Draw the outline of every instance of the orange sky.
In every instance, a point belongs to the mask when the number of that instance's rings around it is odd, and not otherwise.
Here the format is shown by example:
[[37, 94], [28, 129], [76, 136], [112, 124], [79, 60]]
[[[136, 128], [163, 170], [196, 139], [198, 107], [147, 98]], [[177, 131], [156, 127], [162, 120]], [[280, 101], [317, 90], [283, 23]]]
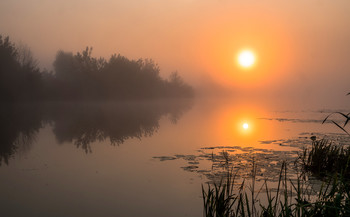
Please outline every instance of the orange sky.
[[[167, 75], [172, 71], [178, 70], [189, 82], [197, 86], [205, 83], [210, 87], [212, 82], [229, 89], [236, 94], [261, 94], [302, 99], [308, 101], [341, 98], [350, 88], [348, 84], [350, 80], [350, 1], [344, 0], [330, 1], [324, 0], [296, 1], [256, 0], [150, 0], [145, 1], [127, 0], [68, 0], [52, 1], [30, 0], [0, 1], [0, 24], [1, 34], [10, 36], [13, 41], [26, 43], [32, 50], [42, 67], [50, 68], [58, 49], [77, 52], [88, 46], [94, 47], [94, 55], [108, 57], [113, 53], [119, 53], [130, 58], [152, 58], [159, 64], [163, 75]], [[236, 65], [237, 52], [248, 47], [257, 53], [257, 64], [250, 70], [243, 70]]]

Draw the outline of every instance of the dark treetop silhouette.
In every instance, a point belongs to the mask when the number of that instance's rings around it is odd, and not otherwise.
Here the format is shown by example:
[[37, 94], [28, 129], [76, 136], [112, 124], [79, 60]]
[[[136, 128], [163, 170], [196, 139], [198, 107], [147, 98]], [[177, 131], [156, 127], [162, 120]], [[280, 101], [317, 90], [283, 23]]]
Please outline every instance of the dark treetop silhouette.
[[[160, 77], [158, 67], [152, 60], [130, 60], [120, 55], [112, 55], [108, 61], [102, 58], [95, 58], [91, 56], [92, 48], [87, 48], [81, 53], [75, 54], [59, 51], [54, 62], [54, 72], [41, 71], [28, 48], [24, 46], [17, 47], [6, 37], [0, 36], [0, 163], [8, 163], [9, 159], [18, 151], [28, 149], [33, 142], [38, 131], [48, 123], [52, 124], [53, 130], [59, 143], [72, 142], [78, 147], [82, 147], [86, 152], [91, 152], [90, 144], [95, 141], [109, 139], [112, 144], [120, 144], [129, 138], [137, 138], [150, 135], [159, 128], [158, 121], [164, 115], [169, 114], [171, 121], [176, 121], [191, 103], [172, 102], [168, 99], [181, 98], [192, 98], [194, 94], [193, 88], [186, 84], [176, 72], [172, 73], [168, 80]], [[163, 99], [162, 102], [154, 99]], [[71, 103], [78, 100], [80, 103]]]
[[193, 97], [194, 93], [193, 88], [184, 82], [177, 72], [173, 72], [168, 79], [161, 78], [159, 74], [159, 67], [151, 60], [130, 60], [123, 56], [119, 55], [112, 55], [109, 60], [102, 58], [96, 58], [91, 56], [92, 48], [86, 48], [83, 52], [75, 54], [58, 50], [54, 64], [54, 72], [41, 71], [38, 67], [29, 49], [25, 46], [17, 47], [9, 41], [9, 37], [3, 38], [0, 34], [0, 91], [1, 101], [32, 101], [55, 100], [120, 100], [166, 98]]
[[21, 49], [17, 48], [10, 42], [8, 37], [4, 38], [0, 35], [0, 92], [1, 102], [8, 101], [37, 100], [42, 98], [43, 88], [42, 71], [41, 73], [36, 63], [33, 59], [31, 54], [28, 48]]

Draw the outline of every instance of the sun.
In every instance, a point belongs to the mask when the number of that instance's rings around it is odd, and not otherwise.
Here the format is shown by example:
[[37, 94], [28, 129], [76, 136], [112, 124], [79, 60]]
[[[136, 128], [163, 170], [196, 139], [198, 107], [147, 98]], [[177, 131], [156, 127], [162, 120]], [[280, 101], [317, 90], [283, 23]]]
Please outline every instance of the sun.
[[248, 123], [244, 123], [243, 126], [244, 129], [248, 129], [249, 127]]
[[253, 66], [253, 63], [254, 65], [256, 59], [254, 53], [252, 51], [248, 50], [245, 50], [241, 52], [238, 56], [238, 61], [239, 65], [240, 65], [245, 68], [249, 68], [249, 67]]

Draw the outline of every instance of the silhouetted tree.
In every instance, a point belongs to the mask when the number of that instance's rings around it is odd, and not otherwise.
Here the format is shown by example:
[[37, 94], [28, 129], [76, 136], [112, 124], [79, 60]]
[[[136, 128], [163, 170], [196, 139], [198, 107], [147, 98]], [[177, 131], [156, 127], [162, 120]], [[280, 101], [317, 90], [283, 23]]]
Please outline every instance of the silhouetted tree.
[[103, 58], [96, 58], [92, 56], [92, 48], [88, 47], [80, 53], [74, 54], [70, 52], [58, 51], [55, 60], [53, 64], [54, 68], [54, 72], [41, 71], [28, 46], [24, 45], [15, 46], [7, 37], [3, 38], [0, 34], [0, 91], [1, 101], [66, 100], [113, 100], [146, 99], [177, 97], [193, 97], [193, 89], [183, 81], [177, 72], [173, 73], [168, 80], [161, 78], [159, 67], [152, 60], [146, 59], [131, 60], [121, 55], [112, 55], [108, 61]]
[[14, 92], [13, 91], [14, 87], [11, 85], [15, 84], [16, 78], [15, 74], [19, 69], [19, 65], [18, 65], [16, 60], [17, 52], [13, 44], [9, 41], [9, 37], [3, 38], [0, 34], [0, 62], [1, 60], [0, 69], [0, 89], [1, 99], [4, 101], [9, 101], [13, 100], [14, 96]]
[[10, 42], [9, 37], [3, 38], [0, 34], [0, 91], [1, 101], [18, 101], [37, 100], [41, 99], [42, 85], [41, 74], [36, 62], [33, 57], [28, 47], [24, 46], [24, 45], [18, 49], [14, 44]]
[[194, 92], [193, 88], [184, 82], [184, 81], [179, 75], [177, 71], [174, 72], [169, 75], [169, 80], [167, 85], [170, 93], [169, 94], [170, 96], [175, 97], [183, 97], [185, 96], [192, 97], [194, 96]]
[[159, 67], [151, 60], [146, 59], [130, 60], [123, 56], [114, 54], [108, 61], [102, 58], [95, 58], [91, 56], [92, 48], [87, 48], [82, 52], [75, 55], [71, 53], [60, 51], [56, 54], [56, 59], [54, 63], [55, 73], [57, 80], [57, 85], [62, 86], [61, 91], [62, 98], [83, 99], [144, 99], [166, 97], [193, 97], [193, 91], [190, 86], [185, 83], [180, 76], [176, 73], [170, 82], [161, 78]]
[[39, 103], [29, 103], [30, 106], [24, 106], [19, 102], [28, 101], [69, 100], [117, 100], [193, 97], [193, 89], [185, 83], [178, 73], [173, 73], [168, 80], [161, 78], [159, 66], [151, 60], [146, 59], [132, 60], [120, 55], [112, 55], [108, 61], [103, 58], [92, 57], [92, 48], [88, 47], [80, 53], [75, 54], [58, 50], [54, 64], [54, 72], [41, 71], [28, 46], [24, 45], [17, 46], [9, 41], [9, 37], [0, 36], [0, 164], [9, 160], [20, 147], [29, 146], [33, 141], [37, 132], [42, 126], [43, 121], [48, 121], [54, 123], [54, 131], [59, 142], [71, 141], [86, 151], [90, 151], [90, 143], [109, 138], [112, 144], [120, 144], [129, 138], [137, 138], [150, 135], [158, 129], [158, 121], [164, 115], [169, 114], [171, 121], [175, 122], [181, 115], [183, 109], [173, 104], [150, 106], [139, 105], [116, 107], [109, 109], [88, 107], [75, 104], [67, 107], [57, 103], [53, 108]]

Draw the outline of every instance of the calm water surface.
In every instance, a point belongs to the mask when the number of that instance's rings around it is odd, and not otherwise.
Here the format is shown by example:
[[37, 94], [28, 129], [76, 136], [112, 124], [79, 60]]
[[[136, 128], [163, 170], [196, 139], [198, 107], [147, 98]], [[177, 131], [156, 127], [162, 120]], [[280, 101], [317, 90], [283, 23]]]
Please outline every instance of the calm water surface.
[[[224, 171], [222, 152], [226, 152], [232, 162], [230, 166], [248, 168], [253, 157], [259, 165], [259, 177], [274, 180], [278, 169], [278, 163], [283, 159], [294, 159], [300, 148], [310, 144], [310, 135], [316, 135], [319, 139], [325, 134], [342, 143], [349, 142], [343, 140], [339, 130], [331, 124], [320, 124], [330, 110], [273, 107], [258, 103], [230, 100], [213, 101], [207, 100], [195, 100], [197, 101], [112, 103], [50, 103], [39, 105], [5, 105], [1, 106], [0, 171], [0, 198], [1, 216], [66, 216], [185, 216], [198, 217], [202, 216], [201, 184], [214, 180], [219, 173]], [[242, 127], [245, 123], [249, 126], [247, 130]], [[243, 169], [241, 174], [243, 178], [246, 174]]]

